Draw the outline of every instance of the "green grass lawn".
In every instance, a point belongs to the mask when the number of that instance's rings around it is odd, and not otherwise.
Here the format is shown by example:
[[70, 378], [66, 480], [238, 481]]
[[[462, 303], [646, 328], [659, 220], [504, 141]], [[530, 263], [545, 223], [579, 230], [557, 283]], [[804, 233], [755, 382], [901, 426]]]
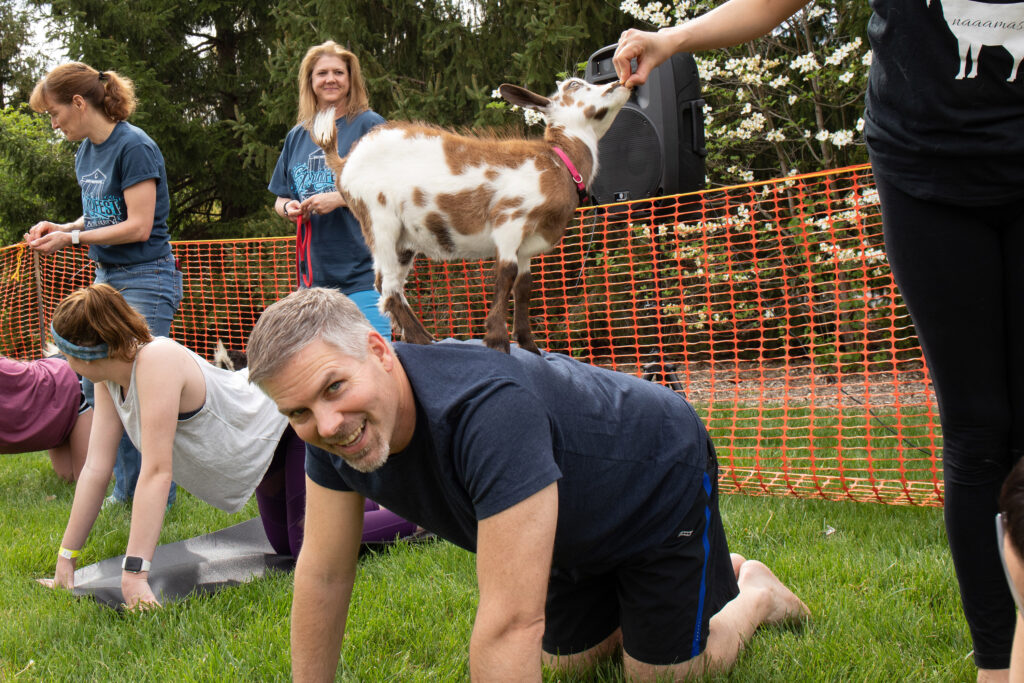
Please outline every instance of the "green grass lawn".
[[[763, 629], [750, 643], [726, 681], [967, 681], [974, 677], [966, 626], [962, 619], [939, 509], [761, 497], [725, 496], [721, 503], [732, 550], [767, 562], [808, 604], [815, 616], [804, 627]], [[288, 635], [292, 575], [281, 573], [207, 597], [193, 598], [149, 613], [125, 614], [35, 584], [34, 578], [50, 575], [74, 492], [53, 474], [44, 455], [0, 456], [0, 669], [0, 680], [167, 681], [275, 681], [289, 678]], [[468, 642], [476, 600], [473, 556], [444, 542], [398, 546], [362, 557], [339, 676], [345, 681], [447, 681], [468, 679]], [[179, 501], [169, 513], [160, 542], [171, 542], [217, 529], [256, 515], [253, 501], [239, 515], [225, 515], [179, 491]], [[85, 549], [83, 565], [124, 552], [130, 512], [124, 507], [103, 510]], [[591, 680], [620, 681], [614, 667], [606, 667]]]

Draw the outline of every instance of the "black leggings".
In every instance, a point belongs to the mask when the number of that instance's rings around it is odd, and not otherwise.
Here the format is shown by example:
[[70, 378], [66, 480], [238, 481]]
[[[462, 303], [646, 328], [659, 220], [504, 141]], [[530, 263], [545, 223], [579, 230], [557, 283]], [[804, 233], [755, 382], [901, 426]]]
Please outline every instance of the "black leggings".
[[916, 199], [876, 176], [882, 209], [887, 258], [918, 333], [936, 392], [942, 428], [946, 528], [964, 610], [973, 640], [975, 663], [980, 668], [996, 669], [1008, 667], [1015, 622], [1015, 610], [998, 557], [994, 525], [998, 494], [1006, 475], [1024, 452], [1024, 209], [1020, 203], [983, 207], [960, 207]]

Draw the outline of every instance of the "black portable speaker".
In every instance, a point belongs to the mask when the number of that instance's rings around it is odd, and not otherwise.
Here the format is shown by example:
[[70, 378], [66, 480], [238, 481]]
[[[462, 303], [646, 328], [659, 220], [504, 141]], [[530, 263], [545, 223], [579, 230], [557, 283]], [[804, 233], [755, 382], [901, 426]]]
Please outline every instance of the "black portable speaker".
[[[700, 81], [695, 61], [690, 53], [678, 53], [652, 71], [646, 83], [637, 87], [599, 143], [598, 173], [589, 190], [592, 201], [597, 205], [695, 191], [705, 187], [705, 158], [706, 154]], [[593, 52], [586, 65], [584, 79], [596, 84], [617, 80], [612, 61], [617, 43]]]

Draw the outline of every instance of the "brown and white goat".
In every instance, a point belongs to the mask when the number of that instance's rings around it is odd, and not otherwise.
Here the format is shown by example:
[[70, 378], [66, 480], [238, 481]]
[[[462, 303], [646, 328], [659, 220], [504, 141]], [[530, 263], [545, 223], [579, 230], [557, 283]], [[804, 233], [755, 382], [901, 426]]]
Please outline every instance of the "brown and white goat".
[[[559, 243], [578, 205], [580, 191], [596, 176], [598, 143], [631, 93], [617, 82], [598, 86], [574, 77], [558, 84], [558, 92], [549, 99], [508, 83], [498, 89], [509, 103], [541, 113], [547, 121], [543, 140], [508, 139], [468, 136], [420, 123], [394, 122], [375, 127], [358, 141], [344, 160], [337, 154], [334, 110], [319, 113], [312, 124], [312, 138], [324, 151], [339, 190], [358, 221], [373, 257], [382, 312], [388, 314], [407, 342], [424, 344], [434, 340], [409, 307], [403, 287], [417, 253], [436, 260], [495, 258], [493, 301], [486, 319], [485, 345], [509, 352], [509, 337], [506, 322], [509, 294], [514, 296], [514, 335], [521, 347], [537, 353], [529, 322], [531, 288], [530, 259]], [[571, 164], [561, 159], [555, 148], [564, 151]]]

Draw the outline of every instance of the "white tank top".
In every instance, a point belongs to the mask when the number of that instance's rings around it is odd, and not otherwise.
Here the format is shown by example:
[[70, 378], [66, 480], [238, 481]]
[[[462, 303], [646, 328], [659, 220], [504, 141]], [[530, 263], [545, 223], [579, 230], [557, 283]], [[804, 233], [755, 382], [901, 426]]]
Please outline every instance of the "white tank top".
[[[276, 408], [275, 404], [257, 387], [248, 383], [248, 369], [233, 372], [216, 367], [186, 348], [204, 375], [206, 386], [205, 402], [200, 410], [186, 419], [178, 420], [174, 439], [172, 464], [174, 481], [196, 497], [227, 512], [236, 512], [244, 505], [264, 476], [288, 421]], [[130, 384], [123, 400], [120, 395], [120, 386], [111, 380], [105, 383], [129, 438], [141, 452], [141, 419], [133, 363]], [[163, 341], [164, 337], [158, 337], [153, 341]]]

